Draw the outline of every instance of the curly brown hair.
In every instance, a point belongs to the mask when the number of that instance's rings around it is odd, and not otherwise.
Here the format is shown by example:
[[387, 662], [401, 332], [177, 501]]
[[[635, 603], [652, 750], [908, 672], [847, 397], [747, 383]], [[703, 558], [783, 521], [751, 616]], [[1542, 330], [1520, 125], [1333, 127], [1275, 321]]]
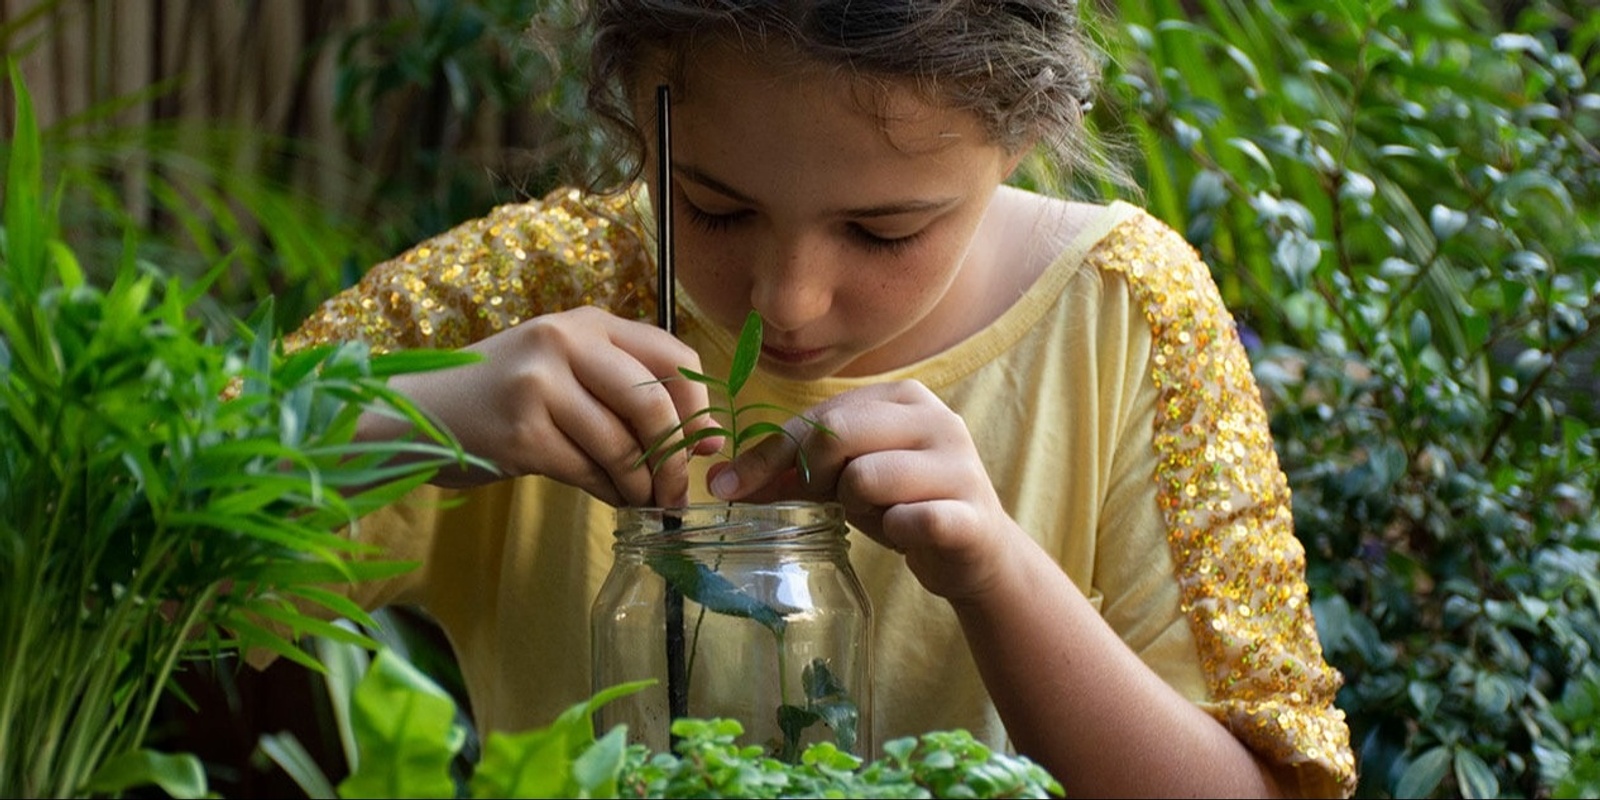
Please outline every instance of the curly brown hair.
[[1097, 51], [1083, 29], [1076, 0], [635, 0], [589, 0], [581, 5], [583, 33], [590, 41], [587, 81], [587, 106], [613, 133], [608, 161], [621, 166], [625, 182], [638, 178], [649, 145], [631, 101], [645, 70], [663, 68], [675, 85], [684, 55], [711, 41], [732, 42], [752, 52], [797, 54], [813, 64], [841, 71], [871, 90], [861, 96], [882, 98], [882, 88], [911, 86], [934, 105], [974, 113], [995, 144], [1014, 151], [1037, 144], [1046, 148], [1066, 170], [1114, 178], [1082, 123], [1099, 85], [1100, 67]]

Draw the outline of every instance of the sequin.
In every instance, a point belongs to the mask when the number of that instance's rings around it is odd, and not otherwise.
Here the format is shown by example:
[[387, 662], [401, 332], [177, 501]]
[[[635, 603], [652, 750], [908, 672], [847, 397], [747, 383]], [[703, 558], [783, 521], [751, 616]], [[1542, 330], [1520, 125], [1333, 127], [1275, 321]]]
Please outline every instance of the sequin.
[[654, 313], [653, 270], [637, 211], [638, 199], [633, 193], [589, 197], [574, 190], [561, 190], [536, 203], [509, 204], [418, 245], [395, 258], [372, 267], [358, 288], [325, 301], [283, 344], [290, 351], [315, 343], [351, 339], [365, 340], [377, 352], [416, 347], [459, 348], [546, 311], [596, 303], [630, 318], [645, 319]]
[[[1166, 515], [1185, 613], [1189, 616], [1220, 720], [1249, 746], [1277, 763], [1321, 766], [1349, 794], [1355, 790], [1356, 767], [1343, 712], [1332, 704], [1343, 677], [1323, 660], [1304, 580], [1304, 548], [1293, 534], [1289, 485], [1278, 463], [1250, 363], [1203, 262], [1179, 235], [1149, 215], [1136, 215], [1105, 239], [1089, 257], [1103, 271], [1124, 274], [1153, 332], [1151, 372], [1160, 397], [1153, 438], [1158, 455], [1158, 503]], [[1234, 467], [1218, 470], [1223, 459]]]

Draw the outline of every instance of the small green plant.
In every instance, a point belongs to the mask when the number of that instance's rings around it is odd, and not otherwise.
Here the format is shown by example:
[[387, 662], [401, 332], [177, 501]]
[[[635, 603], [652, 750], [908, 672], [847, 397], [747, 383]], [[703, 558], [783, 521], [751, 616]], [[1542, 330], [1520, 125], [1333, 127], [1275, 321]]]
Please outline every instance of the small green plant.
[[[263, 738], [262, 749], [312, 797], [589, 797], [686, 798], [690, 797], [1045, 798], [1064, 794], [1060, 783], [1030, 759], [994, 752], [963, 730], [935, 732], [886, 742], [882, 757], [868, 762], [826, 741], [807, 746], [792, 763], [771, 757], [760, 745], [739, 745], [743, 726], [736, 720], [684, 718], [673, 723], [676, 744], [671, 752], [650, 752], [644, 745], [628, 742], [626, 727], [618, 726], [596, 738], [592, 716], [601, 706], [646, 687], [649, 681], [620, 684], [570, 707], [547, 727], [518, 733], [490, 732], [485, 739], [482, 758], [462, 786], [454, 784], [447, 767], [465, 736], [455, 721], [451, 696], [390, 650], [380, 650], [351, 690], [331, 692], [348, 747], [349, 774], [335, 787], [288, 733]], [[343, 643], [325, 643], [324, 657], [343, 658], [363, 651]]]
[[[800, 443], [796, 436], [780, 424], [765, 420], [741, 424], [740, 417], [758, 411], [769, 411], [797, 417], [825, 435], [834, 435], [823, 423], [796, 414], [792, 409], [768, 403], [738, 404], [737, 397], [752, 375], [759, 360], [763, 336], [763, 321], [759, 313], [753, 310], [748, 313], [737, 341], [727, 378], [718, 378], [683, 367], [679, 368], [680, 377], [713, 388], [725, 398], [726, 405], [712, 404], [691, 414], [677, 425], [657, 437], [635, 462], [635, 467], [651, 463], [658, 466], [666, 457], [685, 450], [706, 439], [720, 437], [726, 438], [729, 458], [735, 458], [746, 444], [770, 435], [784, 435]], [[676, 439], [691, 421], [705, 416], [715, 419], [718, 414], [726, 418], [726, 424], [721, 423], [695, 431]], [[804, 477], [810, 470], [802, 448], [797, 454], [797, 468]]]
[[[665, 458], [713, 436], [727, 439], [729, 458], [736, 457], [743, 445], [770, 435], [783, 435], [800, 442], [791, 431], [769, 420], [741, 423], [741, 417], [759, 411], [773, 411], [798, 418], [824, 434], [833, 435], [824, 424], [771, 403], [739, 403], [737, 399], [759, 362], [763, 333], [763, 319], [754, 309], [746, 315], [726, 379], [679, 367], [680, 378], [703, 384], [721, 394], [726, 404], [703, 407], [653, 441], [634, 464], [640, 467], [652, 460], [658, 466]], [[784, 615], [723, 577], [715, 567], [673, 552], [653, 553], [648, 562], [679, 596], [695, 601], [701, 608], [687, 656], [690, 675], [706, 611], [749, 619], [770, 630], [782, 654], [786, 625]], [[856, 741], [859, 710], [824, 659], [817, 658], [803, 668], [804, 703], [796, 704], [783, 697], [776, 712], [783, 739], [776, 749], [782, 759], [791, 761], [800, 757], [802, 733], [819, 722], [832, 730], [838, 745], [849, 751]], [[727, 421], [681, 436], [689, 420], [720, 415]], [[778, 658], [780, 688], [786, 692], [788, 684], [786, 659]], [[804, 477], [809, 471], [803, 448], [798, 451], [796, 467]], [[667, 632], [673, 647], [682, 646], [672, 631]]]

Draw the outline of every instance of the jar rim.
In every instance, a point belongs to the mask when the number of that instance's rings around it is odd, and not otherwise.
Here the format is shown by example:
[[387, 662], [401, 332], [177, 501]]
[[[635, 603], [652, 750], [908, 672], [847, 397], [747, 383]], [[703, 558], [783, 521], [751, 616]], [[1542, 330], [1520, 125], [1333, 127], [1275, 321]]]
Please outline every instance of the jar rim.
[[673, 507], [622, 507], [617, 509], [615, 535], [619, 545], [708, 545], [731, 546], [755, 544], [802, 543], [834, 539], [847, 544], [845, 518], [842, 505], [834, 501], [780, 501], [771, 503], [715, 502]]

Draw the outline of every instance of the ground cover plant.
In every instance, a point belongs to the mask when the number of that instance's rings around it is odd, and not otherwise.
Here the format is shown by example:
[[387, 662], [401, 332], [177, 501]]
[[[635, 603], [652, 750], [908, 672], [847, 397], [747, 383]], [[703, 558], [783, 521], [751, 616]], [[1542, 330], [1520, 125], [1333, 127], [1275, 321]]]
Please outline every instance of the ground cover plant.
[[737, 720], [682, 718], [672, 725], [677, 742], [671, 751], [654, 752], [628, 740], [626, 727], [616, 726], [597, 737], [590, 717], [603, 706], [644, 688], [647, 682], [620, 684], [574, 704], [546, 727], [515, 733], [493, 732], [484, 741], [482, 757], [466, 779], [454, 778], [448, 768], [467, 733], [459, 728], [450, 695], [402, 658], [385, 649], [369, 660], [364, 649], [328, 642], [318, 650], [325, 661], [349, 766], [348, 774], [335, 785], [291, 736], [269, 736], [263, 746], [312, 798], [398, 797], [597, 797], [686, 798], [696, 797], [1043, 798], [1062, 796], [1062, 786], [1028, 758], [994, 752], [964, 731], [940, 731], [886, 742], [880, 755], [870, 760], [845, 752], [829, 741], [812, 744], [792, 763], [773, 758], [761, 745], [739, 743], [743, 727]]

